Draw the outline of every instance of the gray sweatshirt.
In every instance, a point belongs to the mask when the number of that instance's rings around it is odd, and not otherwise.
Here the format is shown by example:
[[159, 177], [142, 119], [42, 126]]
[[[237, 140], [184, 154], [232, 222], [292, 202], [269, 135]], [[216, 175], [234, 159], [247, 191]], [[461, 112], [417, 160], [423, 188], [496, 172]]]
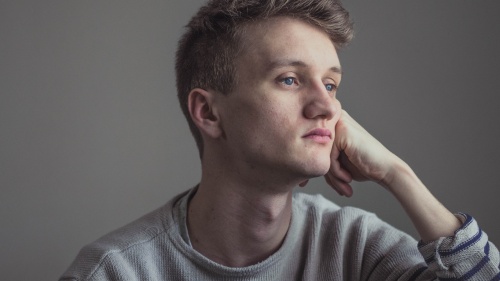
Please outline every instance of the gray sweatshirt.
[[339, 207], [320, 195], [294, 194], [291, 224], [281, 248], [268, 258], [251, 266], [239, 268], [226, 267], [209, 260], [191, 247], [186, 225], [186, 214], [189, 191], [174, 198], [162, 207], [84, 247], [60, 280], [268, 280], [437, 280], [490, 280], [500, 280], [499, 251], [488, 239], [486, 234], [480, 230], [475, 220], [464, 214], [458, 214], [464, 225], [451, 237], [445, 237], [426, 244], [418, 243], [410, 236], [392, 227], [373, 214], [353, 207]]

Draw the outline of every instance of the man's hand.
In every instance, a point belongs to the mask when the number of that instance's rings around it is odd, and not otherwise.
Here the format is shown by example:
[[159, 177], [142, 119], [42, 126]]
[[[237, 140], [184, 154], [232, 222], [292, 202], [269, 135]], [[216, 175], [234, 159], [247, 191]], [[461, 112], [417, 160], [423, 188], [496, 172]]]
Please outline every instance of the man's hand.
[[344, 109], [336, 126], [334, 143], [331, 154], [331, 166], [329, 171], [325, 176], [326, 181], [341, 195], [350, 197], [353, 193], [352, 188], [349, 183], [353, 180], [360, 181], [372, 180], [386, 186], [391, 179], [394, 165], [401, 160], [387, 149], [351, 117]]
[[325, 176], [326, 181], [341, 195], [350, 197], [353, 192], [349, 183], [353, 180], [359, 181], [370, 180], [377, 182], [389, 190], [400, 203], [409, 216], [420, 235], [423, 241], [431, 241], [441, 237], [452, 236], [462, 223], [440, 203], [430, 192], [406, 163], [388, 150], [343, 110], [341, 116], [336, 126], [334, 143], [331, 154], [331, 166], [329, 171]]

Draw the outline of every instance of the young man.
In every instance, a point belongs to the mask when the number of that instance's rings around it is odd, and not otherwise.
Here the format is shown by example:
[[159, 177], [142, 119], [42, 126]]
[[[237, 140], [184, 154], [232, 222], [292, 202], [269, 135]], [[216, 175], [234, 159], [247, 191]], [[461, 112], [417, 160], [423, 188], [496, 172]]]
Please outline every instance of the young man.
[[[327, 0], [268, 0], [254, 1], [218, 0], [207, 3], [191, 21], [179, 45], [176, 68], [179, 99], [199, 148], [202, 165], [202, 176], [198, 186], [172, 200], [163, 207], [85, 247], [60, 280], [433, 280], [437, 278], [467, 280], [500, 280], [499, 252], [470, 216], [452, 214], [435, 199], [408, 166], [376, 140], [342, 109], [335, 95], [343, 73], [336, 51], [351, 40], [353, 30], [347, 13], [338, 2]], [[304, 186], [308, 179], [324, 175], [327, 182], [341, 195], [351, 196], [352, 190], [349, 184], [352, 180], [372, 180], [381, 184], [401, 203], [423, 239], [419, 244], [410, 237], [379, 220], [376, 216], [355, 208], [341, 208], [323, 198], [292, 192], [296, 185]]]

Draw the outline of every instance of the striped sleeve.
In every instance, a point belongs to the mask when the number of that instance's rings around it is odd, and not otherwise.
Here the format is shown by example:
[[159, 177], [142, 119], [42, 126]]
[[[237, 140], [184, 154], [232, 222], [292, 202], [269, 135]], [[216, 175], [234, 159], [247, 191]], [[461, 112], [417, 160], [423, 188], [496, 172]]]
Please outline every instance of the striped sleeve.
[[460, 213], [456, 215], [463, 223], [461, 228], [456, 231], [454, 236], [448, 237], [444, 237], [429, 243], [418, 243], [419, 250], [425, 259], [429, 270], [434, 272], [440, 280], [500, 280], [500, 255], [498, 250], [495, 245], [488, 241], [488, 235], [480, 229], [476, 221], [470, 216], [466, 214]]

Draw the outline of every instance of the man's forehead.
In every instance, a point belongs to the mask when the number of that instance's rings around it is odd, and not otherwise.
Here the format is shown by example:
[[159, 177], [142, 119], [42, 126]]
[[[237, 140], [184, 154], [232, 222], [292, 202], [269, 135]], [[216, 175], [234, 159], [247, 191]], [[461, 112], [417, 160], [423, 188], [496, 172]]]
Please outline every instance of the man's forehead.
[[333, 72], [341, 74], [341, 69], [336, 50], [334, 45], [329, 36], [323, 31], [317, 27], [298, 19], [293, 19], [285, 17], [269, 19], [262, 22], [248, 25], [242, 41], [242, 47], [241, 58], [248, 57], [246, 63], [259, 64], [263, 67], [262, 71], [284, 67], [313, 67], [320, 66]]

